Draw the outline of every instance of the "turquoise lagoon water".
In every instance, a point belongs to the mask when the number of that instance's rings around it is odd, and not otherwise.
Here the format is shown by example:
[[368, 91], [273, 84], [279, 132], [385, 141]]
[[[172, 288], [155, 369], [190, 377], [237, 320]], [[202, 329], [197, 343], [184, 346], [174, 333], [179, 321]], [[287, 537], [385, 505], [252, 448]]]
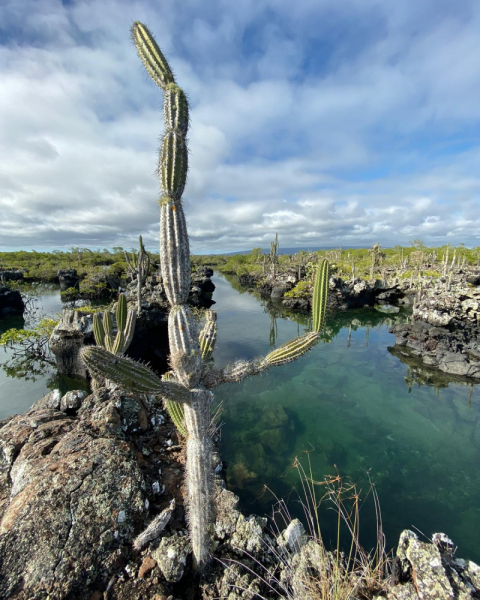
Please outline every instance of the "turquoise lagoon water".
[[[395, 337], [387, 332], [394, 319], [371, 310], [349, 312], [327, 318], [325, 339], [300, 360], [237, 384], [216, 388], [216, 400], [222, 404], [222, 456], [228, 465], [227, 474], [229, 487], [238, 494], [247, 509], [258, 514], [270, 514], [274, 498], [264, 490], [266, 485], [279, 497], [289, 498], [288, 508], [293, 516], [304, 516], [293, 488], [298, 487], [298, 475], [288, 468], [296, 456], [305, 457], [308, 450], [314, 476], [318, 480], [336, 472], [356, 483], [363, 496], [367, 496], [369, 476], [378, 490], [388, 548], [395, 546], [401, 529], [417, 527], [428, 536], [437, 531], [446, 531], [459, 547], [458, 555], [480, 561], [477, 539], [480, 528], [480, 476], [477, 466], [480, 455], [480, 403], [478, 390], [403, 363], [389, 351]], [[265, 355], [274, 347], [306, 331], [309, 320], [307, 315], [288, 314], [221, 276], [215, 275], [214, 309], [218, 312], [218, 338], [214, 356], [217, 368], [236, 359]], [[51, 369], [34, 381], [8, 378], [0, 368], [0, 419], [23, 412], [52, 388], [76, 385], [59, 381]], [[364, 502], [361, 512], [361, 538], [367, 549], [374, 545], [375, 518], [370, 497]], [[40, 312], [55, 315], [62, 308], [58, 288], [39, 288]], [[336, 544], [336, 521], [333, 511], [323, 510], [320, 514], [322, 532], [327, 544]], [[23, 327], [23, 320], [0, 321], [0, 331], [12, 326]], [[0, 349], [0, 364], [10, 357]], [[409, 315], [398, 315], [398, 320], [405, 320]]]
[[[393, 322], [392, 317], [367, 309], [328, 317], [324, 339], [310, 353], [293, 363], [273, 369], [267, 374], [217, 388], [216, 400], [222, 404], [222, 456], [227, 463], [228, 485], [240, 498], [246, 508], [259, 514], [268, 514], [275, 500], [265, 485], [279, 498], [289, 498], [290, 513], [303, 519], [303, 512], [293, 488], [299, 488], [298, 472], [289, 468], [296, 456], [303, 457], [304, 466], [308, 450], [314, 476], [318, 481], [337, 473], [355, 483], [362, 496], [367, 496], [370, 477], [379, 495], [387, 548], [395, 547], [402, 529], [417, 528], [429, 537], [436, 531], [445, 531], [458, 546], [458, 555], [479, 561], [478, 533], [480, 529], [480, 403], [477, 389], [405, 364], [389, 351], [395, 339], [388, 331]], [[308, 324], [308, 316], [289, 315], [236, 286], [236, 291], [225, 278], [215, 277], [218, 320], [218, 339], [215, 354], [216, 365], [221, 366], [237, 358], [250, 358], [268, 353], [272, 348], [305, 331]], [[362, 542], [368, 549], [375, 544], [375, 516], [371, 496], [362, 505], [360, 516]], [[336, 545], [336, 520], [333, 511], [322, 510], [320, 522], [326, 543]], [[398, 315], [396, 320], [405, 321], [409, 315]]]

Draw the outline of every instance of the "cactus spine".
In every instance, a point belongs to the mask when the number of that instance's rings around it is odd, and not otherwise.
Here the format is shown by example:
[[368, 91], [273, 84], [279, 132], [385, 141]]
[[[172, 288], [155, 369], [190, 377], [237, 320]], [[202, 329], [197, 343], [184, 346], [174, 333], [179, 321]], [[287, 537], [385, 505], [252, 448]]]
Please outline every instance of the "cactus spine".
[[150, 265], [150, 257], [146, 251], [142, 240], [142, 236], [139, 236], [139, 251], [137, 255], [133, 251], [130, 259], [126, 250], [124, 253], [127, 264], [128, 270], [133, 280], [136, 276], [137, 282], [137, 310], [140, 315], [141, 311], [141, 291], [144, 284], [149, 273]]
[[[328, 278], [328, 265], [324, 265], [315, 281], [314, 292], [315, 299], [314, 331], [285, 344], [262, 359], [236, 362], [216, 372], [209, 364], [216, 335], [215, 313], [207, 312], [205, 325], [200, 335], [191, 311], [186, 304], [190, 289], [190, 262], [187, 230], [181, 199], [186, 180], [187, 168], [187, 156], [188, 104], [184, 93], [175, 83], [172, 73], [165, 58], [146, 27], [137, 21], [132, 28], [132, 35], [139, 55], [152, 78], [164, 91], [164, 113], [166, 130], [161, 149], [158, 174], [162, 189], [160, 204], [160, 247], [161, 269], [165, 291], [171, 307], [168, 326], [172, 373], [166, 374], [162, 381], [147, 367], [123, 357], [113, 355], [103, 348], [89, 347], [83, 351], [84, 360], [93, 376], [103, 376], [124, 387], [144, 393], [161, 395], [175, 422], [187, 436], [187, 459], [186, 470], [188, 519], [194, 562], [201, 569], [208, 560], [210, 537], [212, 526], [212, 451], [210, 407], [213, 395], [210, 389], [224, 382], [239, 381], [245, 377], [263, 372], [269, 367], [283, 364], [297, 358], [311, 348], [319, 340], [319, 330], [324, 319], [326, 289], [325, 278]], [[278, 236], [271, 250], [275, 261], [278, 251]], [[104, 338], [112, 334], [108, 324], [104, 330]]]

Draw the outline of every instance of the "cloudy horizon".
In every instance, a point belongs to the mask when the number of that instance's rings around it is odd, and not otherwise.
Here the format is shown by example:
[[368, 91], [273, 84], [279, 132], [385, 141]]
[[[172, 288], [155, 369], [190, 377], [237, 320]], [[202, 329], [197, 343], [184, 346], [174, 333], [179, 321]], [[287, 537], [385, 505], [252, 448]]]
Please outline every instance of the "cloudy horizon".
[[268, 246], [277, 231], [282, 247], [392, 246], [420, 238], [426, 245], [457, 244], [480, 246], [480, 69], [480, 3], [469, 0], [459, 4], [443, 0], [405, 1], [395, 4], [372, 0], [298, 0], [295, 4], [285, 0], [185, 2], [136, 0], [7, 0], [0, 8], [0, 120], [0, 217], [2, 221], [0, 250], [134, 247], [141, 233], [149, 249], [158, 244], [159, 186], [155, 175], [157, 151], [162, 130], [162, 94], [145, 73], [128, 33], [134, 19], [144, 22], [154, 34], [190, 100], [189, 175], [184, 197], [192, 253], [200, 254], [248, 250]]

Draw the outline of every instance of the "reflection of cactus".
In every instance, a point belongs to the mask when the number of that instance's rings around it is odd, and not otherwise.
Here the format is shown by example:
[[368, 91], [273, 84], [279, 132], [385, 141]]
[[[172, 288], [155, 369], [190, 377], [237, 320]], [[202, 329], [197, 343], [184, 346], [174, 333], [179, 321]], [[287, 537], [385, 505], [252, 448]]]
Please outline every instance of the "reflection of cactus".
[[136, 276], [137, 282], [137, 308], [139, 315], [141, 312], [141, 289], [145, 282], [149, 272], [150, 266], [150, 258], [143, 245], [142, 236], [139, 236], [139, 253], [132, 252], [132, 257], [129, 258], [128, 253], [124, 251], [125, 258], [129, 272], [132, 277], [132, 281]]
[[117, 305], [116, 316], [117, 332], [115, 337], [113, 337], [113, 326], [112, 313], [105, 311], [101, 320], [99, 313], [95, 313], [93, 319], [93, 325], [94, 335], [97, 346], [103, 347], [114, 354], [123, 354], [130, 344], [134, 334], [136, 319], [136, 313], [134, 309], [127, 310], [126, 300], [123, 292], [119, 297]]
[[[207, 561], [212, 523], [212, 441], [210, 435], [210, 406], [213, 396], [210, 389], [225, 381], [236, 381], [299, 357], [317, 342], [323, 320], [325, 281], [320, 277], [328, 277], [328, 268], [319, 268], [324, 275], [317, 277], [314, 291], [316, 312], [313, 319], [315, 331], [294, 340], [269, 354], [266, 358], [252, 361], [239, 361], [218, 371], [209, 365], [216, 333], [215, 313], [207, 313], [205, 327], [199, 335], [193, 314], [186, 304], [190, 289], [190, 263], [188, 237], [181, 199], [186, 180], [187, 156], [186, 136], [188, 125], [188, 106], [184, 93], [175, 84], [172, 73], [163, 55], [145, 26], [137, 22], [132, 26], [133, 38], [141, 59], [152, 78], [165, 92], [164, 116], [166, 130], [161, 149], [158, 173], [162, 188], [160, 230], [160, 252], [162, 276], [167, 297], [171, 306], [168, 326], [171, 364], [173, 371], [161, 380], [146, 366], [137, 364], [125, 358], [113, 356], [101, 348], [88, 348], [84, 350], [84, 360], [94, 376], [98, 373], [118, 384], [141, 392], [158, 394], [164, 398], [173, 418], [187, 436], [187, 505], [191, 541], [195, 564], [201, 568]], [[278, 238], [275, 239], [275, 256], [278, 251]]]

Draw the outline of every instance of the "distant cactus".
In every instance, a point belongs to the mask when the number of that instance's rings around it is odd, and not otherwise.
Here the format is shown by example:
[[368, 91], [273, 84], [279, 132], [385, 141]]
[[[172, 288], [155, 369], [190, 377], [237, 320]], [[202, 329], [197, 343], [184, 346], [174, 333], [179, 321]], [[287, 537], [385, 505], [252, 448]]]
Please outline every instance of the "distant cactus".
[[142, 240], [142, 236], [139, 236], [139, 253], [132, 252], [131, 259], [126, 251], [124, 253], [128, 270], [133, 279], [136, 278], [137, 282], [137, 309], [139, 315], [142, 309], [141, 302], [141, 291], [144, 284], [149, 273], [150, 265], [150, 256], [146, 251]]
[[278, 252], [279, 248], [278, 233], [275, 233], [275, 240], [271, 244], [270, 249], [269, 258], [271, 265], [271, 274], [273, 278], [276, 276], [276, 267], [278, 260]]
[[[188, 519], [194, 560], [197, 568], [202, 568], [208, 560], [213, 519], [212, 504], [212, 452], [210, 405], [214, 396], [210, 390], [221, 383], [235, 381], [298, 358], [316, 343], [323, 322], [328, 278], [328, 264], [323, 262], [315, 281], [313, 322], [314, 330], [273, 351], [264, 358], [251, 361], [239, 361], [218, 371], [212, 368], [210, 363], [216, 334], [215, 314], [207, 311], [205, 326], [199, 336], [196, 322], [187, 304], [191, 273], [188, 236], [181, 198], [186, 181], [187, 167], [187, 155], [188, 104], [183, 91], [176, 85], [169, 65], [147, 28], [139, 22], [133, 24], [132, 33], [138, 53], [151, 77], [165, 91], [164, 112], [166, 129], [160, 153], [158, 173], [162, 189], [160, 227], [160, 255], [162, 276], [166, 294], [171, 306], [168, 327], [172, 372], [160, 379], [147, 367], [120, 356], [114, 356], [102, 348], [90, 347], [83, 351], [84, 361], [94, 376], [101, 375], [118, 384], [138, 391], [162, 396], [174, 420], [187, 436], [187, 459], [186, 470]], [[278, 253], [278, 237], [273, 250]]]

